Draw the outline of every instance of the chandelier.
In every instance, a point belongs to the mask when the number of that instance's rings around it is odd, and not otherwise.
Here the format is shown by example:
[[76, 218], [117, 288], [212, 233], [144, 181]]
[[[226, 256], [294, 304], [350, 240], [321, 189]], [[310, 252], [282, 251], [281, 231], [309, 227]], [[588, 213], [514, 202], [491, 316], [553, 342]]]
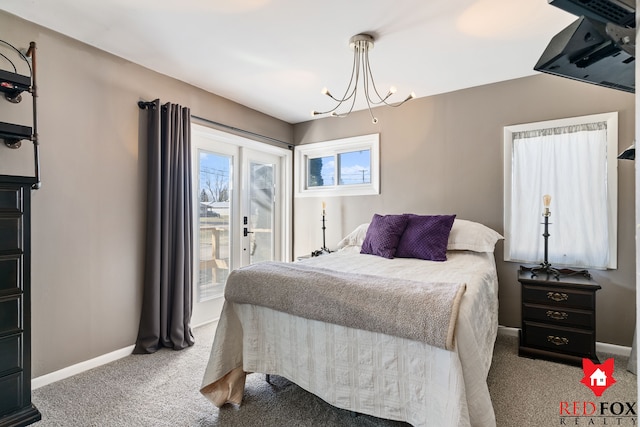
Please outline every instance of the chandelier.
[[[350, 47], [354, 52], [353, 64], [349, 84], [342, 98], [337, 98], [332, 95], [326, 87], [322, 89], [322, 94], [326, 95], [338, 103], [333, 109], [321, 112], [315, 111], [311, 112], [312, 116], [328, 114], [333, 117], [345, 117], [351, 113], [354, 107], [356, 100], [358, 83], [362, 75], [362, 83], [364, 95], [370, 115], [374, 124], [378, 123], [378, 119], [373, 115], [372, 106], [383, 104], [393, 107], [398, 107], [411, 99], [415, 98], [415, 93], [411, 92], [409, 96], [401, 102], [393, 103], [386, 102], [396, 91], [395, 87], [391, 86], [384, 97], [381, 96], [375, 84], [372, 74], [369, 61], [369, 50], [373, 48], [374, 44], [374, 37], [368, 34], [359, 34], [352, 37], [349, 42]], [[350, 105], [348, 111], [341, 113], [337, 112], [338, 108], [349, 101]]]

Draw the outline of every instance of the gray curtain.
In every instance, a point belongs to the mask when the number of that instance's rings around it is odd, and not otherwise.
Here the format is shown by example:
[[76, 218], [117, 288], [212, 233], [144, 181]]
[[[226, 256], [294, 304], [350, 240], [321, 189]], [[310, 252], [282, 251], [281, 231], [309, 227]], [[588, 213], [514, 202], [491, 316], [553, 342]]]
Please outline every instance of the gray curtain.
[[138, 334], [134, 353], [153, 353], [163, 346], [178, 350], [195, 344], [190, 325], [192, 310], [192, 275], [193, 255], [191, 161], [190, 108], [168, 103], [160, 106], [160, 100], [147, 103], [148, 133], [146, 248], [143, 302]]

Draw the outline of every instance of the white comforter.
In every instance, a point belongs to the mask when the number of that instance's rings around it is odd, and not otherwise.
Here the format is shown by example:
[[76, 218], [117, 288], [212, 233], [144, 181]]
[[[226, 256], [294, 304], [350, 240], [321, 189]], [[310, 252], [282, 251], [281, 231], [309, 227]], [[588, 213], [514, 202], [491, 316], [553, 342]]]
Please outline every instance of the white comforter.
[[302, 261], [309, 264], [344, 271], [419, 280], [465, 283], [467, 288], [462, 300], [455, 333], [455, 350], [449, 351], [411, 340], [329, 324], [290, 315], [259, 306], [225, 303], [202, 385], [202, 393], [219, 406], [227, 401], [239, 403], [244, 382], [241, 372], [258, 372], [281, 375], [337, 407], [384, 418], [405, 421], [417, 426], [495, 426], [495, 418], [486, 381], [491, 362], [498, 322], [497, 278], [493, 253], [450, 251], [446, 262], [433, 262], [411, 259], [388, 259], [359, 253], [359, 247], [348, 247], [339, 252]]

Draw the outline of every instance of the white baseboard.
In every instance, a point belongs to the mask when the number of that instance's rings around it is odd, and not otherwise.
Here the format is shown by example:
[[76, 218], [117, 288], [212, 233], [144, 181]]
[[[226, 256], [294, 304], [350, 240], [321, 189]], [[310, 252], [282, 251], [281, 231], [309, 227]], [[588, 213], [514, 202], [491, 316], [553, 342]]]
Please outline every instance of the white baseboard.
[[596, 351], [599, 352], [628, 357], [630, 357], [631, 351], [631, 347], [622, 346], [613, 344], [600, 342], [596, 342]]
[[[132, 345], [97, 357], [59, 370], [48, 374], [33, 378], [31, 384], [33, 390], [61, 380], [65, 379], [83, 372], [106, 364], [128, 356], [132, 354], [135, 345]], [[202, 323], [191, 327], [195, 328], [219, 321], [219, 317]]]
[[208, 325], [212, 323], [218, 322], [220, 318], [219, 317], [214, 319], [205, 321], [196, 325], [191, 325], [192, 329], [194, 329], [203, 326]]
[[498, 334], [501, 335], [505, 336], [518, 337], [520, 329], [519, 328], [507, 327], [499, 325], [498, 328]]
[[135, 344], [122, 349], [111, 352], [86, 361], [81, 362], [54, 372], [37, 377], [32, 379], [31, 383], [32, 389], [36, 389], [42, 387], [60, 380], [65, 379], [85, 371], [92, 369], [128, 356], [132, 354]]
[[[620, 356], [629, 357], [631, 353], [631, 347], [623, 346], [612, 344], [600, 342], [596, 342], [596, 352], [606, 353]], [[498, 326], [498, 334], [506, 336], [518, 337], [520, 329], [512, 327]]]

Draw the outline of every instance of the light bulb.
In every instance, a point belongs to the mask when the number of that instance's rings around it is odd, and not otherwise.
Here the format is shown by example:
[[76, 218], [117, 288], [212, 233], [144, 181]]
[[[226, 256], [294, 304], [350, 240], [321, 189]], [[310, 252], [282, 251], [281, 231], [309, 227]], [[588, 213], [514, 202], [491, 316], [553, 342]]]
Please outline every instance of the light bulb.
[[543, 200], [544, 210], [543, 216], [547, 217], [550, 216], [550, 212], [549, 208], [551, 200], [551, 196], [547, 194], [543, 196]]
[[389, 89], [389, 93], [391, 94], [395, 94], [397, 92], [397, 88], [395, 86], [391, 86]]

